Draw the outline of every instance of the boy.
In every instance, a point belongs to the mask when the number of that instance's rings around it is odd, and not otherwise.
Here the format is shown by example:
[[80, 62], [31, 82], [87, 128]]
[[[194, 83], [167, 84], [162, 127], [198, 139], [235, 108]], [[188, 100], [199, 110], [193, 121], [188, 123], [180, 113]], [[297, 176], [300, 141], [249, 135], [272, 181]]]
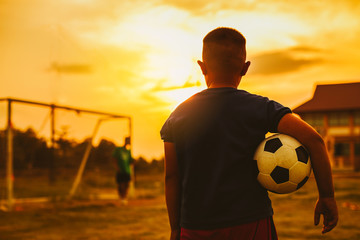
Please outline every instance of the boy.
[[165, 155], [165, 192], [171, 230], [171, 239], [278, 239], [272, 219], [273, 212], [267, 192], [257, 181], [252, 165], [253, 155], [258, 144], [264, 139], [267, 132], [280, 132], [297, 138], [309, 151], [318, 188], [319, 196], [315, 209], [315, 225], [319, 223], [320, 213], [324, 216], [323, 234], [336, 227], [338, 216], [335, 199], [330, 165], [324, 142], [317, 132], [307, 124], [292, 114], [290, 109], [267, 98], [236, 89], [251, 64], [246, 59], [245, 38], [237, 30], [228, 28], [217, 28], [206, 35], [203, 41], [203, 61], [198, 61], [208, 88], [185, 101], [171, 114], [161, 129], [161, 136], [164, 141]]
[[124, 146], [122, 147], [116, 147], [113, 152], [112, 155], [114, 159], [115, 163], [116, 173], [116, 180], [118, 191], [119, 196], [121, 200], [122, 205], [127, 205], [128, 202], [127, 199], [129, 184], [131, 180], [131, 164], [133, 164], [133, 159], [131, 154], [130, 145], [130, 137], [126, 137], [124, 142]]

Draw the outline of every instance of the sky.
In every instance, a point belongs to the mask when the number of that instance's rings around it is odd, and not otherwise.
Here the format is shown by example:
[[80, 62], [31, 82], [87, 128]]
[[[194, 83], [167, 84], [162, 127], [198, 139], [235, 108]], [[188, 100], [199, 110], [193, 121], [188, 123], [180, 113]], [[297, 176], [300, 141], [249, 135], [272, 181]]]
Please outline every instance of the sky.
[[[257, 1], [251, 0], [232, 1], [176, 0], [29, 0], [0, 0], [0, 98], [16, 98], [126, 115], [132, 118], [133, 153], [135, 157], [160, 158], [163, 154], [163, 146], [159, 132], [164, 121], [179, 103], [195, 93], [207, 88], [196, 61], [201, 59], [202, 38], [210, 31], [221, 26], [236, 28], [247, 38], [248, 60], [252, 62], [248, 73], [243, 79], [239, 87], [253, 93], [266, 96], [292, 108], [310, 99], [317, 84], [360, 81], [360, 3], [356, 0], [304, 0], [300, 1], [274, 0]], [[80, 140], [90, 136], [99, 117], [63, 111], [56, 111], [57, 138], [61, 135]], [[15, 104], [13, 112], [13, 125], [21, 130], [31, 126], [40, 135], [49, 136], [49, 109]], [[96, 139], [106, 138], [122, 145], [123, 137], [129, 134], [126, 120], [103, 121]], [[6, 128], [6, 102], [0, 102], [0, 128]]]

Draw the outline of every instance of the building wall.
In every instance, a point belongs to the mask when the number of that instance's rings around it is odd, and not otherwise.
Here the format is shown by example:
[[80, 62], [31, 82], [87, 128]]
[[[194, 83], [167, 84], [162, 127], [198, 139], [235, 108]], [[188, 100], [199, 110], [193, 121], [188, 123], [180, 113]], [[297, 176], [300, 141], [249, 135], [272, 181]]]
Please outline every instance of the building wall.
[[360, 170], [360, 108], [355, 110], [347, 111], [317, 112], [299, 114], [303, 120], [307, 122], [317, 130], [323, 137], [327, 145], [331, 161], [334, 167], [347, 168], [352, 167], [356, 170]]

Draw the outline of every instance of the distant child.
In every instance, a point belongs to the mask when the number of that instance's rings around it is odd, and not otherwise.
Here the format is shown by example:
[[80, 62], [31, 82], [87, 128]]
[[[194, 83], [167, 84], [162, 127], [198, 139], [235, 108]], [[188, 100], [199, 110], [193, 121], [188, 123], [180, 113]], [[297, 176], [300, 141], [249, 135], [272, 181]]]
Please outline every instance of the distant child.
[[252, 162], [255, 150], [268, 132], [278, 132], [292, 136], [299, 140], [309, 151], [318, 188], [319, 198], [315, 207], [315, 224], [319, 224], [320, 214], [324, 216], [323, 234], [336, 227], [338, 217], [329, 158], [322, 138], [313, 128], [293, 114], [289, 108], [267, 98], [236, 89], [251, 63], [246, 60], [246, 40], [239, 31], [229, 28], [217, 28], [206, 35], [203, 41], [203, 50], [202, 61], [198, 61], [208, 88], [194, 95], [177, 107], [164, 124], [161, 130], [161, 136], [164, 141], [165, 155], [165, 195], [171, 229], [170, 239], [210, 239], [217, 240], [234, 239], [238, 240], [257, 239], [278, 239], [273, 220], [273, 210], [267, 191], [258, 183]]
[[131, 154], [130, 145], [130, 137], [126, 137], [128, 138], [125, 138], [125, 142], [123, 147], [116, 147], [113, 152], [112, 156], [113, 156], [115, 162], [116, 172], [116, 180], [118, 191], [119, 196], [121, 199], [121, 203], [126, 206], [128, 202], [127, 198], [129, 186], [129, 184], [131, 180], [131, 164], [133, 164], [133, 159]]

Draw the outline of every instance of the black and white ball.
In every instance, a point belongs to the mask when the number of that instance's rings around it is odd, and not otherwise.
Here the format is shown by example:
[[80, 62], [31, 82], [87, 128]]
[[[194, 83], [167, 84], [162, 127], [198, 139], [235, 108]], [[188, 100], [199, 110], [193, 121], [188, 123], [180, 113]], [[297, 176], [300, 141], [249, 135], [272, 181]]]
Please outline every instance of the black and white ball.
[[294, 138], [284, 134], [276, 134], [267, 138], [261, 142], [256, 151], [254, 157], [258, 171], [257, 175], [257, 179], [264, 188], [275, 193], [289, 193], [295, 191], [303, 186], [307, 181], [311, 173], [311, 164], [307, 150]]

